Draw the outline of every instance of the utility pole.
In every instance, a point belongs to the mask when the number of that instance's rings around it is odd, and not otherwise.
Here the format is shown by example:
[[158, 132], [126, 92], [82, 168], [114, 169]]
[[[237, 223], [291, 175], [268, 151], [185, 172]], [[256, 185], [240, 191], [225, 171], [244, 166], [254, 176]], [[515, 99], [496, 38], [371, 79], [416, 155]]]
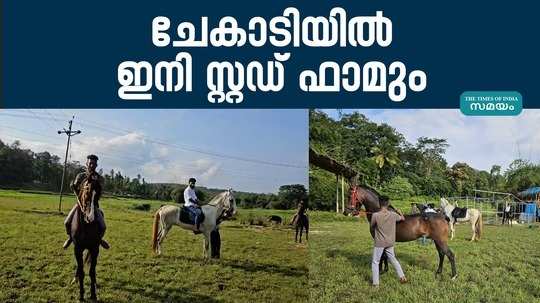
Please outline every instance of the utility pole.
[[67, 164], [67, 159], [70, 145], [70, 141], [71, 137], [81, 133], [81, 131], [80, 130], [72, 131], [72, 125], [74, 117], [74, 115], [70, 121], [69, 119], [68, 125], [68, 129], [59, 130], [57, 134], [66, 134], [67, 136], [67, 143], [65, 157], [64, 165], [63, 170], [61, 182], [60, 196], [59, 205], [59, 212], [62, 213], [61, 209], [63, 193], [64, 182]]

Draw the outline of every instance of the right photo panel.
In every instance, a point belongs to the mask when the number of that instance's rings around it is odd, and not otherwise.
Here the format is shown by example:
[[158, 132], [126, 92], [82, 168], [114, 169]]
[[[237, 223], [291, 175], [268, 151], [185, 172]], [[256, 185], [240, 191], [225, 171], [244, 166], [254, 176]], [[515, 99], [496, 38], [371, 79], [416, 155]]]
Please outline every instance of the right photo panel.
[[440, 110], [420, 109], [363, 110], [349, 109], [314, 109], [309, 111], [309, 198], [311, 220], [309, 278], [311, 302], [534, 302], [540, 294], [540, 228], [540, 134], [538, 130], [540, 110], [525, 110], [517, 117], [466, 117], [457, 109]]

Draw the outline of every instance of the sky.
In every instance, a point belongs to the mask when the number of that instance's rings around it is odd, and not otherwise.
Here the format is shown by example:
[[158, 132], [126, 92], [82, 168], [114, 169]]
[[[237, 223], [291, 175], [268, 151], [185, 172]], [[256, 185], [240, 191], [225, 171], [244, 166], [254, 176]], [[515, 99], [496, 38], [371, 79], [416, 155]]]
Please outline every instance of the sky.
[[[459, 110], [451, 109], [440, 110], [428, 109], [415, 110], [409, 109], [393, 109], [389, 110], [342, 110], [342, 113], [350, 113], [354, 111], [358, 111], [374, 122], [388, 124], [404, 135], [407, 141], [415, 143], [420, 136], [428, 137], [445, 138], [449, 144], [445, 157], [450, 166], [457, 162], [465, 162], [477, 169], [489, 171], [493, 164], [501, 165], [504, 170], [515, 159], [520, 158], [536, 163], [540, 163], [540, 110], [524, 110], [520, 115], [513, 117], [475, 117], [463, 115]], [[338, 116], [337, 110], [323, 110], [336, 120]]]
[[308, 115], [306, 110], [237, 109], [207, 110], [89, 110], [49, 109], [23, 109], [19, 110], [0, 110], [0, 140], [9, 144], [18, 139], [24, 148], [29, 148], [35, 152], [48, 151], [64, 159], [67, 137], [56, 132], [67, 127], [68, 120], [74, 115], [73, 130], [82, 130], [81, 134], [72, 137], [69, 160], [84, 162], [88, 154], [96, 154], [100, 159], [98, 164], [106, 173], [113, 169], [133, 178], [140, 174], [148, 182], [166, 182], [186, 184], [189, 177], [195, 177], [199, 186], [218, 188], [232, 188], [236, 190], [265, 193], [276, 193], [280, 185], [291, 184], [302, 184], [308, 186], [307, 166], [308, 158]]

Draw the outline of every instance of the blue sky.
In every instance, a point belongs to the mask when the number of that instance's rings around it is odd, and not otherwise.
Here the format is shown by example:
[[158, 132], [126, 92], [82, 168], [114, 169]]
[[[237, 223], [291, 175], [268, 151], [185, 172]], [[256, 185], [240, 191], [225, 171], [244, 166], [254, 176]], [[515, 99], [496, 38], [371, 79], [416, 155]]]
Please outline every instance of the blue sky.
[[[415, 143], [420, 136], [446, 138], [450, 146], [447, 150], [445, 157], [448, 163], [452, 166], [456, 161], [465, 162], [477, 169], [489, 170], [493, 164], [501, 165], [505, 169], [514, 159], [521, 158], [536, 163], [540, 163], [540, 133], [538, 129], [540, 122], [540, 110], [525, 110], [519, 115], [515, 117], [477, 117], [465, 116], [457, 109], [436, 110], [426, 109], [357, 110], [343, 109], [342, 113], [350, 113], [356, 110], [368, 117], [371, 121], [388, 124], [404, 135], [409, 142]], [[336, 110], [323, 110], [335, 119], [339, 118]]]
[[67, 137], [56, 134], [56, 130], [66, 127], [71, 115], [75, 115], [73, 128], [82, 130], [82, 134], [74, 137], [70, 156], [71, 160], [84, 160], [87, 154], [94, 153], [100, 157], [99, 166], [107, 171], [114, 169], [133, 177], [140, 173], [148, 182], [167, 182], [186, 183], [187, 177], [194, 176], [199, 180], [198, 184], [202, 186], [225, 188], [230, 187], [238, 190], [258, 192], [277, 192], [279, 185], [298, 183], [307, 185], [308, 114], [306, 110], [164, 110], [56, 110], [23, 109], [21, 110], [0, 110], [0, 140], [10, 143], [19, 139], [22, 145], [37, 152], [47, 150], [63, 158]]

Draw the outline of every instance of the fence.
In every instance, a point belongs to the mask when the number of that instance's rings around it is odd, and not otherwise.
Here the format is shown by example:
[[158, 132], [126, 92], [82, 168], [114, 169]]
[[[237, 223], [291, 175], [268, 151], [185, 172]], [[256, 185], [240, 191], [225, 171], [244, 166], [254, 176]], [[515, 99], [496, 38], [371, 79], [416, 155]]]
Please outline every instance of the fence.
[[[448, 197], [447, 200], [459, 207], [474, 208], [479, 210], [482, 214], [484, 224], [502, 224], [504, 209], [508, 205], [512, 208], [511, 216], [512, 220], [522, 223], [531, 224], [537, 220], [537, 207], [536, 203], [529, 203], [526, 201], [519, 200], [519, 198], [507, 193], [498, 193], [483, 191], [478, 191], [476, 196], [452, 197]], [[479, 196], [478, 193], [487, 193], [492, 197]]]

